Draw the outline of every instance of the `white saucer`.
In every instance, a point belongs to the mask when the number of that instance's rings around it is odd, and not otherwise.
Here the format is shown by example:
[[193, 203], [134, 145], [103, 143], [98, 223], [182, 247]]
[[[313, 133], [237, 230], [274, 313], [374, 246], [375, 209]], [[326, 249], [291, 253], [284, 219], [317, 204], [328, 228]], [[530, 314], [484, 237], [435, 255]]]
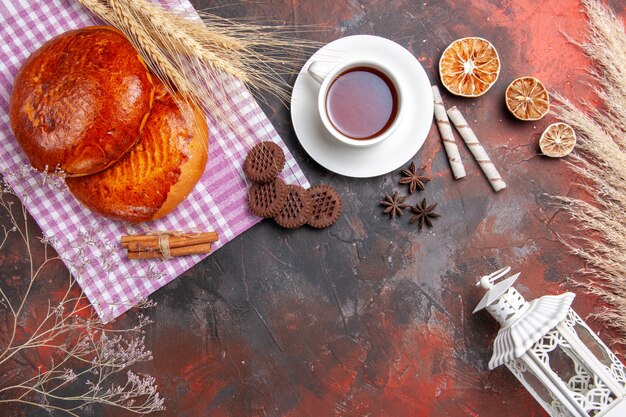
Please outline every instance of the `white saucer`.
[[[364, 178], [378, 176], [394, 170], [405, 164], [422, 146], [429, 132], [433, 119], [433, 100], [431, 84], [422, 66], [410, 52], [396, 43], [381, 37], [365, 35], [357, 35], [338, 39], [326, 45], [315, 53], [307, 62], [301, 70], [294, 85], [291, 101], [291, 118], [296, 135], [306, 152], [317, 162], [330, 171], [349, 177]], [[403, 89], [405, 111], [402, 122], [391, 137], [377, 145], [361, 148], [351, 147], [337, 141], [324, 129], [317, 109], [317, 98], [319, 86], [307, 73], [306, 69], [312, 61], [326, 62], [329, 70], [337, 64], [348, 58], [379, 60], [383, 61], [392, 69]]]

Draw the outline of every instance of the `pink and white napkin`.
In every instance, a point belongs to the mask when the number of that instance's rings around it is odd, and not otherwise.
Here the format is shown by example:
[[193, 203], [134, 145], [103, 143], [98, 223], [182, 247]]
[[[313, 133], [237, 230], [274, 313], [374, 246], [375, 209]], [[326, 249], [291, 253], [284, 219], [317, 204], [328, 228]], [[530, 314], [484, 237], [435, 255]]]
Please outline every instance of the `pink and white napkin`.
[[[118, 243], [120, 236], [129, 232], [129, 225], [113, 221], [92, 213], [80, 205], [66, 189], [45, 184], [41, 175], [28, 169], [29, 163], [11, 132], [9, 121], [9, 102], [15, 75], [26, 58], [47, 40], [68, 30], [96, 24], [96, 20], [74, 0], [13, 0], [0, 2], [0, 170], [64, 261], [84, 291], [103, 322], [111, 321], [203, 259], [208, 255], [149, 261], [129, 261]], [[227, 127], [232, 124], [208, 116], [210, 140], [208, 165], [202, 178], [188, 199], [169, 215], [143, 226], [152, 230], [214, 230], [219, 234], [216, 250], [261, 220], [248, 210], [246, 198], [247, 188], [241, 167], [248, 150], [257, 142], [271, 140], [281, 145], [286, 155], [286, 165], [283, 176], [286, 181], [308, 187], [308, 181], [271, 124], [245, 86], [237, 82], [232, 82], [220, 91], [225, 95], [220, 114], [231, 115], [233, 124], [242, 127], [237, 133]], [[194, 11], [188, 0], [170, 0], [169, 6], [188, 11]]]

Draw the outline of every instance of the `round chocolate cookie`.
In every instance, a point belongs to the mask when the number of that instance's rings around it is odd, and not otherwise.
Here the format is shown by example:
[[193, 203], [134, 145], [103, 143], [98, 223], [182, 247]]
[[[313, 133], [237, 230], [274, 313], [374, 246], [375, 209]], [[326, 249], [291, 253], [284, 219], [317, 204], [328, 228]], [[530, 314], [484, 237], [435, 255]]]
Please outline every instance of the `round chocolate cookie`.
[[248, 192], [248, 203], [251, 210], [256, 215], [267, 218], [277, 215], [283, 208], [285, 206], [287, 194], [287, 187], [281, 179], [277, 178], [273, 181], [266, 184], [256, 183], [251, 186]]
[[276, 144], [270, 141], [266, 141], [258, 144], [253, 147], [248, 154], [244, 162], [243, 169], [247, 176], [254, 181], [264, 183], [271, 182], [277, 177], [284, 167], [285, 163], [285, 156], [281, 148]]
[[296, 228], [306, 224], [313, 210], [313, 201], [310, 192], [302, 187], [297, 185], [287, 185], [287, 196], [285, 205], [281, 211], [274, 218], [275, 222], [281, 226], [287, 228]]
[[322, 228], [329, 227], [337, 221], [342, 211], [342, 201], [337, 191], [333, 188], [327, 185], [315, 185], [309, 189], [313, 202], [313, 211], [307, 223], [314, 228]]

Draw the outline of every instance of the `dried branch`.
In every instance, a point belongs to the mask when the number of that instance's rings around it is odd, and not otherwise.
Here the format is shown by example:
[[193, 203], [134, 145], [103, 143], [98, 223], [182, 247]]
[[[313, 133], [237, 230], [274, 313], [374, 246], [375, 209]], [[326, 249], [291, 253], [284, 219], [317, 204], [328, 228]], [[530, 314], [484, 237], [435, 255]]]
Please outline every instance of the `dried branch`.
[[[0, 284], [0, 318], [7, 323], [8, 331], [0, 335], [0, 404], [20, 404], [75, 416], [81, 408], [93, 404], [116, 407], [140, 414], [150, 413], [164, 408], [153, 377], [132, 372], [129, 368], [138, 363], [151, 360], [153, 355], [145, 347], [143, 335], [145, 327], [152, 322], [138, 309], [135, 323], [131, 328], [118, 329], [103, 325], [69, 272], [60, 296], [50, 298], [43, 307], [38, 302], [38, 282], [44, 279], [55, 282], [54, 277], [45, 276], [53, 264], [62, 260], [50, 246], [54, 238], [32, 239], [29, 230], [30, 219], [24, 204], [20, 204], [8, 182], [3, 177], [0, 187], [0, 207], [4, 215], [2, 227], [0, 250], [5, 251], [7, 243], [23, 243], [27, 273], [21, 280], [21, 288], [17, 288], [9, 282], [11, 278], [4, 275]], [[42, 181], [52, 186], [63, 186], [58, 177], [35, 173], [26, 167], [14, 176], [42, 175]], [[77, 246], [95, 244], [93, 238], [87, 237]], [[55, 293], [46, 282], [46, 293]], [[74, 269], [80, 270], [81, 265], [72, 265]], [[151, 307], [149, 301], [142, 307]], [[19, 184], [27, 184], [17, 178]]]
[[608, 324], [617, 328], [622, 334], [622, 343], [626, 343], [626, 243], [626, 36], [622, 21], [606, 6], [597, 0], [583, 0], [583, 5], [589, 19], [587, 40], [579, 45], [596, 67], [591, 73], [597, 83], [596, 92], [605, 105], [601, 110], [588, 106], [583, 102], [577, 105], [559, 95], [554, 95], [562, 104], [556, 107], [556, 114], [576, 130], [578, 138], [578, 152], [572, 156], [571, 166], [575, 172], [588, 181], [582, 187], [590, 197], [589, 201], [563, 196], [557, 197], [566, 211], [577, 223], [577, 229], [574, 235], [564, 241], [571, 251], [585, 260], [586, 266], [581, 272], [587, 278], [580, 285], [605, 300], [610, 307], [600, 315]]

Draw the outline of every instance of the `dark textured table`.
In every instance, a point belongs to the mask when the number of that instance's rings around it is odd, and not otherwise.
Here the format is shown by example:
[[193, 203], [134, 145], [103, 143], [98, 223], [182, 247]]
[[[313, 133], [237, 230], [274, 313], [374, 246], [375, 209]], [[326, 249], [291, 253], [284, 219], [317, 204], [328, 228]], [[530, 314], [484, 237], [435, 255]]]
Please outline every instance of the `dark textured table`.
[[[442, 50], [456, 38], [475, 35], [487, 38], [497, 47], [503, 64], [499, 80], [487, 94], [474, 100], [443, 96], [448, 106], [458, 105], [497, 165], [509, 188], [496, 195], [464, 145], [460, 150], [469, 176], [459, 181], [453, 180], [437, 129], [434, 124], [424, 146], [412, 160], [426, 166], [432, 182], [408, 199], [413, 203], [424, 197], [437, 203], [441, 215], [430, 232], [409, 224], [407, 215], [390, 222], [377, 203], [386, 192], [405, 191], [396, 172], [370, 179], [353, 179], [335, 175], [316, 164], [302, 149], [292, 129], [288, 109], [270, 97], [264, 109], [312, 182], [336, 186], [344, 201], [344, 214], [332, 228], [317, 231], [310, 228], [286, 230], [264, 221], [153, 295], [158, 304], [151, 315], [155, 323], [149, 327], [145, 340], [155, 359], [140, 369], [156, 376], [168, 409], [159, 416], [380, 416], [495, 417], [507, 414], [518, 417], [547, 415], [506, 369], [486, 369], [498, 325], [486, 312], [470, 314], [483, 294], [473, 286], [478, 277], [508, 264], [522, 275], [517, 287], [528, 299], [574, 289], [567, 280], [583, 263], [568, 254], [559, 238], [575, 232], [575, 227], [548, 195], [580, 195], [575, 176], [564, 161], [540, 157], [537, 144], [540, 133], [553, 120], [550, 116], [538, 122], [519, 122], [507, 113], [502, 96], [509, 82], [522, 75], [535, 75], [554, 91], [596, 102], [587, 85], [589, 63], [577, 47], [567, 42], [561, 31], [581, 39], [586, 20], [577, 1], [486, 1], [269, 0], [232, 5], [228, 2], [199, 2], [198, 7], [212, 6], [214, 12], [223, 16], [252, 18], [256, 22], [293, 25], [299, 36], [324, 43], [343, 36], [368, 33], [399, 42], [419, 59], [433, 83], [438, 82], [437, 65]], [[584, 317], [599, 305], [596, 298], [579, 291], [573, 307]], [[600, 322], [590, 322], [606, 341], [615, 335]], [[626, 1], [609, 2], [621, 14], [625, 13]], [[119, 416], [118, 410], [106, 410], [106, 415]]]

